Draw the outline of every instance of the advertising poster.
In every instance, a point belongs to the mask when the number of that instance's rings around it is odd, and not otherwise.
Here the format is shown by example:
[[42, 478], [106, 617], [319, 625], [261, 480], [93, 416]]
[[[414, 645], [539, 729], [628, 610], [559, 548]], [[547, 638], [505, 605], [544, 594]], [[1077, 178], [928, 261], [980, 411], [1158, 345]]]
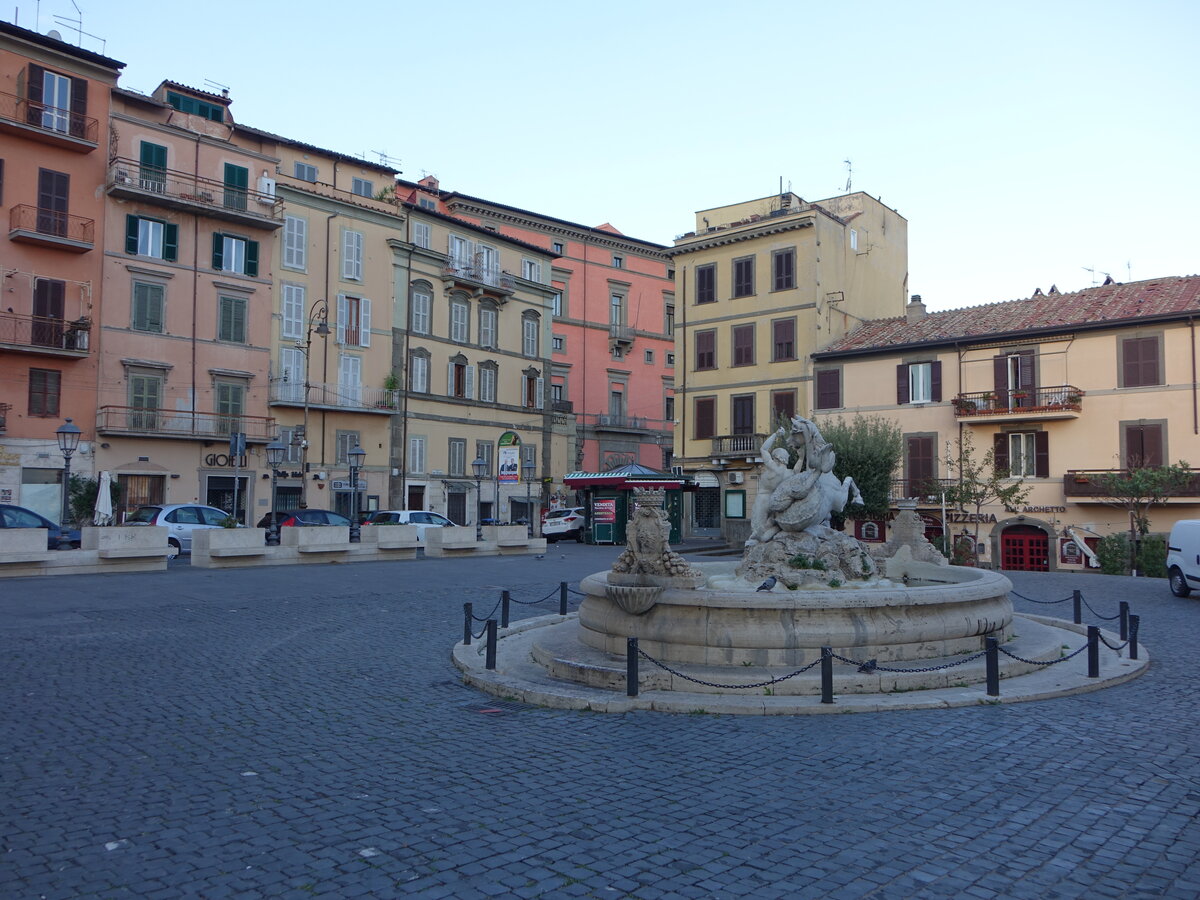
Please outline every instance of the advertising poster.
[[1084, 557], [1083, 552], [1077, 542], [1073, 540], [1065, 538], [1060, 538], [1060, 564], [1075, 565], [1082, 565], [1084, 561]]
[[607, 499], [595, 499], [593, 502], [593, 524], [614, 524], [616, 520], [616, 498], [609, 498]]
[[497, 459], [498, 464], [497, 475], [499, 483], [518, 483], [520, 479], [520, 450], [521, 442], [519, 437], [515, 432], [507, 431], [501, 435], [498, 442]]

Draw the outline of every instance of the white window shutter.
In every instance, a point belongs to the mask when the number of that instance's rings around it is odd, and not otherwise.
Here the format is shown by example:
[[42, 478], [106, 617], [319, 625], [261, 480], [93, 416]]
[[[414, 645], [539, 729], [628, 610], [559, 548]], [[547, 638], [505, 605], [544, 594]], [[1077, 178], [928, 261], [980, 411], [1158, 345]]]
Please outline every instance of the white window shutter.
[[545, 379], [541, 377], [536, 378], [535, 397], [536, 408], [540, 409], [544, 408], [544, 397]]
[[371, 301], [363, 297], [360, 301], [360, 346], [365, 347], [370, 347], [371, 313]]
[[345, 344], [345, 327], [347, 316], [347, 303], [345, 294], [339, 294], [337, 298], [336, 321], [336, 326], [335, 339], [337, 344]]
[[447, 396], [454, 396], [454, 362], [448, 362], [447, 375]]
[[468, 399], [475, 399], [475, 388], [474, 390], [476, 366], [472, 365], [467, 365], [465, 375], [465, 397]]

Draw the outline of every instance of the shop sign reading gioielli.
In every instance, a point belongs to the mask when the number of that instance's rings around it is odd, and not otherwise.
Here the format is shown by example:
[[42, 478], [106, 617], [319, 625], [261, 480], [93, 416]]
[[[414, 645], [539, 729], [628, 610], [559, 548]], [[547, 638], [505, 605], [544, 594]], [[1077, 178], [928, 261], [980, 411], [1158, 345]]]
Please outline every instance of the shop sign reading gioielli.
[[246, 454], [239, 457], [232, 457], [226, 453], [209, 453], [204, 458], [204, 465], [210, 467], [223, 467], [248, 468], [248, 460]]

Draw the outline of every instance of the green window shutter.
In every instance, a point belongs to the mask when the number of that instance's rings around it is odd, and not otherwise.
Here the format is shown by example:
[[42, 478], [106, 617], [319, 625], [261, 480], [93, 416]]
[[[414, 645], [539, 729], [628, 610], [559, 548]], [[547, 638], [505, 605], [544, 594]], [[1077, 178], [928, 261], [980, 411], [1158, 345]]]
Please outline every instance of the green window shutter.
[[221, 270], [223, 265], [223, 242], [224, 236], [220, 233], [213, 233], [213, 240], [212, 265], [214, 270]]
[[249, 171], [247, 168], [226, 163], [224, 167], [224, 181], [226, 186], [244, 190], [248, 188], [248, 179]]
[[177, 258], [178, 246], [178, 225], [167, 223], [164, 227], [163, 259], [167, 261], [175, 261]]
[[134, 215], [127, 215], [126, 242], [126, 253], [132, 255], [136, 255], [138, 251], [139, 225], [139, 217]]
[[259, 243], [256, 241], [246, 241], [246, 255], [245, 274], [249, 276], [258, 276], [258, 259]]
[[161, 169], [166, 169], [167, 153], [167, 147], [149, 142], [143, 141], [140, 144], [140, 161], [141, 165]]

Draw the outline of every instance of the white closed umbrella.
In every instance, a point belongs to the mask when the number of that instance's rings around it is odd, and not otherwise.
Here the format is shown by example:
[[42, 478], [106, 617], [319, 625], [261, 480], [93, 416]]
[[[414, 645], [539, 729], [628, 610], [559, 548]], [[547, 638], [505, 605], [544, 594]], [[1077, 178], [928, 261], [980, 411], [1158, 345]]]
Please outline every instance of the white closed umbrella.
[[111, 474], [107, 471], [101, 471], [99, 478], [99, 486], [93, 519], [93, 524], [97, 526], [106, 526], [112, 524], [113, 510], [111, 494]]

